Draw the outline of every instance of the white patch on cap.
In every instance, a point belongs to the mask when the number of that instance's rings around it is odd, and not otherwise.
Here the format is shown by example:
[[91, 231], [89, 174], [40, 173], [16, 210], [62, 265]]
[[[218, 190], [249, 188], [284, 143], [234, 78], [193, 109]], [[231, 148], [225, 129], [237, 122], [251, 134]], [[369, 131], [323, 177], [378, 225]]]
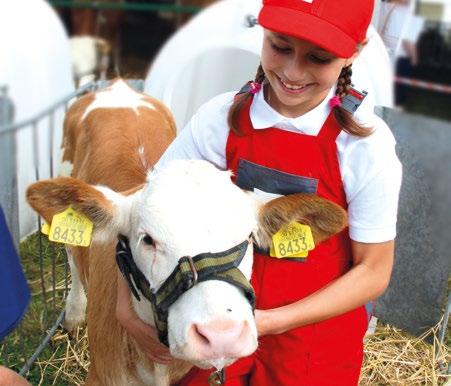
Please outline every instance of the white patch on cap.
[[312, 3], [313, 3], [313, 0], [302, 0], [303, 2]]
[[99, 92], [95, 93], [95, 98], [91, 104], [86, 109], [81, 119], [82, 121], [92, 111], [99, 108], [129, 108], [134, 110], [137, 115], [139, 115], [138, 107], [146, 107], [155, 110], [155, 106], [149, 102], [145, 100], [143, 95], [135, 91], [122, 80], [118, 80], [111, 86]]

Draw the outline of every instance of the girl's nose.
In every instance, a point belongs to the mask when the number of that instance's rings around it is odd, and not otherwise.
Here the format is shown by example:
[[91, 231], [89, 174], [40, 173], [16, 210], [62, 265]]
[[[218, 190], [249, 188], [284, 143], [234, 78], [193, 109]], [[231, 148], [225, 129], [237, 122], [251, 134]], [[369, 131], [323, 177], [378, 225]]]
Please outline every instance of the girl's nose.
[[291, 59], [285, 64], [283, 73], [286, 78], [282, 80], [295, 84], [302, 83], [305, 78], [306, 74], [305, 66], [303, 62], [298, 58]]

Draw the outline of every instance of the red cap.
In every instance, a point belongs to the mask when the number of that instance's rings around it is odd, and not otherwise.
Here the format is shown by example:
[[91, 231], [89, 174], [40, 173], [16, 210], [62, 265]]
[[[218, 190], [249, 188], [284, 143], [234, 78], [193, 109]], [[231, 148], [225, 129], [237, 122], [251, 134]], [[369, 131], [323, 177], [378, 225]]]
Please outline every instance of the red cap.
[[374, 0], [264, 0], [262, 9], [259, 15], [259, 22], [264, 28], [311, 42], [340, 57], [349, 58], [356, 52], [357, 45], [365, 39], [367, 30], [371, 20], [374, 6]]

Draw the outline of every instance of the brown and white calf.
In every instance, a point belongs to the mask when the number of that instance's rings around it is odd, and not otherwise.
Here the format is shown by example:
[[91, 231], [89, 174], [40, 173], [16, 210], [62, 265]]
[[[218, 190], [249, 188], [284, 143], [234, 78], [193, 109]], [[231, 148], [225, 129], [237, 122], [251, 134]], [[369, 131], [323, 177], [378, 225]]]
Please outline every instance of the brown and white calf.
[[[65, 133], [65, 157], [74, 163], [73, 176], [79, 179], [63, 177], [35, 183], [28, 189], [27, 198], [33, 208], [48, 221], [69, 206], [87, 215], [94, 223], [94, 240], [90, 248], [72, 251], [79, 276], [73, 273], [73, 287], [80, 278], [88, 290], [87, 318], [91, 356], [87, 385], [169, 385], [181, 378], [193, 364], [203, 368], [221, 368], [244, 356], [250, 355], [257, 348], [257, 335], [252, 306], [241, 289], [223, 280], [209, 280], [200, 282], [182, 294], [170, 307], [168, 313], [168, 341], [172, 356], [182, 360], [167, 366], [150, 363], [115, 319], [117, 272], [114, 248], [119, 234], [127, 236], [135, 263], [144, 275], [152, 292], [156, 293], [178, 265], [181, 257], [225, 251], [245, 241], [246, 249], [238, 268], [246, 278], [250, 280], [253, 252], [252, 243], [246, 243], [251, 233], [263, 248], [271, 245], [271, 235], [287, 222], [295, 220], [311, 226], [316, 243], [345, 227], [345, 213], [335, 205], [311, 195], [293, 195], [262, 203], [251, 193], [240, 190], [231, 180], [231, 172], [218, 170], [206, 161], [182, 160], [170, 162], [162, 171], [149, 173], [143, 187], [138, 187], [144, 182], [146, 171], [155, 161], [173, 136], [174, 128], [169, 113], [155, 101], [128, 90], [124, 84], [118, 82], [111, 89], [83, 98], [69, 110]], [[151, 325], [155, 323], [150, 302], [142, 296], [140, 301], [133, 297], [133, 306], [139, 317]], [[71, 313], [80, 313], [75, 304], [67, 308], [69, 324], [80, 322], [80, 314], [71, 319]], [[79, 302], [84, 288], [80, 286], [67, 302]]]

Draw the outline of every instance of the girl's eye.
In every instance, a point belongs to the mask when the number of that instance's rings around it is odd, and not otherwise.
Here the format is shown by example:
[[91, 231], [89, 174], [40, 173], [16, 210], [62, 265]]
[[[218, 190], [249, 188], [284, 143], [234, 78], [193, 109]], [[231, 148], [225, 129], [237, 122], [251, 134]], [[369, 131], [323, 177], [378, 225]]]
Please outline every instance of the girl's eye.
[[318, 64], [327, 64], [331, 62], [333, 60], [329, 57], [323, 57], [318, 55], [312, 54], [310, 54], [309, 57], [310, 61], [311, 61]]
[[291, 48], [287, 47], [283, 47], [276, 45], [273, 42], [271, 45], [273, 49], [279, 53], [283, 54], [287, 54], [291, 52]]
[[142, 239], [145, 244], [147, 245], [151, 245], [153, 244], [153, 240], [152, 237], [147, 234], [142, 238]]

